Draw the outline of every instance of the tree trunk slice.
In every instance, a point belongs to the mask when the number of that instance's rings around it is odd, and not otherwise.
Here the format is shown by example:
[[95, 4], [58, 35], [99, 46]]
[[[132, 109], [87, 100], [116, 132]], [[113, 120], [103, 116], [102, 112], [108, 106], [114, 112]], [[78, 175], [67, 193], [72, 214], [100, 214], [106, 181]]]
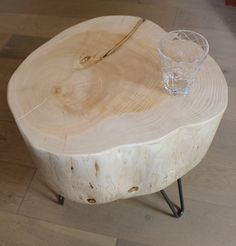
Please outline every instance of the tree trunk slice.
[[8, 101], [19, 128], [35, 160], [38, 164], [48, 184], [60, 194], [70, 199], [84, 203], [95, 204], [108, 202], [118, 199], [151, 193], [161, 190], [185, 174], [200, 162], [208, 149], [227, 105], [227, 86], [221, 70], [211, 57], [207, 57], [188, 96], [169, 96], [163, 89], [159, 59], [156, 48], [156, 43], [165, 32], [157, 25], [149, 21], [137, 17], [121, 16], [109, 16], [97, 18], [81, 23], [66, 30], [55, 37], [35, 51], [24, 61], [12, 76], [8, 89]]

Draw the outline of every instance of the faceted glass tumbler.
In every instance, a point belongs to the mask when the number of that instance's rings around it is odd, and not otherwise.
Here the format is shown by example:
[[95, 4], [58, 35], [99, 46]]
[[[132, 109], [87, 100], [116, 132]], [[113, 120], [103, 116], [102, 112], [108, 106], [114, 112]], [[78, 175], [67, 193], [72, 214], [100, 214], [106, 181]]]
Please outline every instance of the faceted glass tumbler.
[[158, 43], [158, 51], [160, 59], [162, 72], [163, 83], [165, 88], [170, 95], [187, 95], [190, 90], [190, 86], [193, 82], [195, 78], [200, 66], [205, 59], [207, 55], [209, 50], [209, 46], [207, 40], [200, 34], [192, 31], [184, 30], [176, 30], [165, 34]]

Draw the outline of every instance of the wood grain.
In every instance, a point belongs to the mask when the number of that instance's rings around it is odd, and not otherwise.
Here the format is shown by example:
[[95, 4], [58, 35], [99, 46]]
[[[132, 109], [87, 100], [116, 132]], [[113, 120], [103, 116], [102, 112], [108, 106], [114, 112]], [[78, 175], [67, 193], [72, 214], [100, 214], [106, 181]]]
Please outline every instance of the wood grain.
[[[9, 96], [9, 102], [19, 126], [26, 136], [31, 134], [32, 140], [40, 149], [46, 149], [55, 153], [84, 154], [103, 151], [124, 144], [130, 144], [153, 140], [164, 136], [165, 132], [169, 132], [185, 124], [193, 124], [197, 121], [192, 119], [189, 115], [199, 115], [198, 122], [206, 121], [217, 115], [225, 109], [225, 97], [227, 97], [227, 89], [224, 84], [224, 79], [216, 64], [209, 57], [202, 69], [195, 88], [188, 98], [181, 98], [175, 99], [167, 96], [161, 85], [161, 78], [159, 61], [154, 44], [163, 31], [150, 22], [144, 23], [132, 40], [125, 45], [117, 52], [97, 64], [95, 64], [121, 41], [136, 25], [138, 18], [124, 19], [125, 27], [119, 24], [122, 18], [118, 17], [113, 17], [112, 25], [119, 26], [121, 36], [108, 33], [90, 32], [86, 36], [83, 32], [83, 28], [90, 25], [94, 28], [104, 30], [108, 28], [102, 18], [95, 19], [82, 25], [76, 26], [52, 40], [47, 54], [60, 69], [62, 62], [67, 69], [58, 70], [56, 66], [50, 67], [44, 60], [44, 47], [31, 56], [27, 60], [13, 76], [9, 86], [9, 95], [15, 91], [20, 91], [16, 97]], [[200, 96], [204, 84], [203, 95], [209, 93], [208, 97], [217, 97], [222, 98], [209, 108], [197, 108], [189, 108], [187, 104], [192, 104], [192, 99], [197, 106], [197, 100], [201, 100], [202, 107], [204, 107], [204, 100]], [[75, 50], [76, 55], [70, 52], [70, 47], [75, 43], [80, 47], [86, 41], [86, 45], [83, 49]], [[28, 71], [36, 70], [27, 81], [21, 78]], [[165, 129], [161, 130], [169, 115], [177, 121], [169, 122]], [[175, 106], [180, 108], [184, 117], [179, 117], [179, 112], [170, 106], [175, 100]], [[145, 39], [141, 40], [152, 30], [152, 34], [144, 47]], [[100, 42], [100, 37], [106, 37], [107, 43]], [[29, 129], [23, 125], [31, 125], [38, 130]], [[28, 90], [23, 90], [29, 82], [32, 82]], [[143, 112], [143, 114], [126, 114], [124, 113]], [[207, 81], [208, 75], [204, 74], [211, 74], [211, 80]], [[132, 49], [138, 49], [140, 54], [135, 53]], [[63, 41], [63, 35], [67, 36], [67, 41]], [[49, 84], [42, 87], [40, 82]], [[69, 52], [65, 60], [64, 52]], [[191, 112], [183, 110], [187, 107]], [[125, 128], [117, 127], [125, 124]], [[136, 77], [132, 76], [135, 69]], [[96, 135], [97, 142], [92, 138]], [[20, 79], [23, 83], [16, 83]], [[36, 87], [40, 85], [41, 91]], [[57, 41], [58, 45], [52, 45]], [[137, 75], [137, 71], [143, 71]], [[30, 89], [31, 95], [27, 94]], [[124, 129], [127, 134], [123, 135]], [[210, 81], [215, 81], [213, 85]], [[204, 116], [201, 111], [205, 111]], [[145, 119], [149, 119], [149, 124]], [[41, 73], [42, 70], [47, 72]]]

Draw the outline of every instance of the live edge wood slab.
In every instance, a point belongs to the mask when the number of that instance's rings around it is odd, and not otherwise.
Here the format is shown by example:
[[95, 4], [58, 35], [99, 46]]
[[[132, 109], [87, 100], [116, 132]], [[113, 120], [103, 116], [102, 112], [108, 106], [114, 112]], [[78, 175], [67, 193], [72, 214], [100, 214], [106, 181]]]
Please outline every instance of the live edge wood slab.
[[188, 96], [169, 96], [162, 87], [160, 64], [155, 44], [165, 32], [153, 22], [136, 17], [122, 16], [107, 16], [93, 19], [74, 26], [64, 31], [32, 53], [17, 69], [10, 80], [8, 90], [8, 102], [23, 137], [35, 161], [49, 186], [58, 193], [74, 201], [91, 204], [98, 204], [155, 192], [165, 188], [196, 166], [207, 152], [227, 105], [227, 87], [223, 74], [214, 60], [209, 55], [204, 63]]

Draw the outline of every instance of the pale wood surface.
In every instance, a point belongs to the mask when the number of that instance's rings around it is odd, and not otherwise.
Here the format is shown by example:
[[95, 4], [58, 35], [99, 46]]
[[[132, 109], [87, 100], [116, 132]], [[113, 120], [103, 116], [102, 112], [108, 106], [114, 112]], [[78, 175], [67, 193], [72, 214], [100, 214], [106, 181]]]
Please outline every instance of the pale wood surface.
[[227, 104], [227, 87], [223, 76], [219, 68], [210, 57], [205, 61], [189, 96], [185, 97], [169, 97], [161, 84], [161, 74], [159, 60], [156, 49], [156, 42], [163, 35], [164, 31], [152, 22], [136, 17], [112, 16], [114, 17], [101, 17], [82, 23], [64, 31], [27, 58], [14, 74], [9, 84], [8, 95], [9, 104], [19, 127], [31, 145], [36, 148], [58, 154], [93, 154], [111, 149], [121, 145], [138, 144], [145, 142], [151, 143], [182, 126], [202, 123], [222, 114]]
[[[48, 188], [35, 182], [27, 184], [29, 189], [26, 193], [26, 197], [19, 197], [19, 201], [13, 209], [11, 203], [0, 203], [0, 210], [15, 212], [17, 207], [21, 208], [18, 212], [24, 216], [34, 216], [35, 221], [50, 220], [52, 228], [60, 224], [70, 228], [75, 227], [98, 233], [103, 231], [108, 236], [107, 228], [113, 231], [113, 235], [127, 241], [135, 241], [142, 245], [186, 245], [186, 241], [195, 246], [203, 245], [210, 246], [235, 245], [236, 238], [235, 231], [236, 218], [235, 167], [236, 154], [235, 150], [236, 146], [234, 134], [236, 130], [236, 100], [235, 65], [236, 61], [234, 54], [236, 48], [235, 35], [235, 26], [233, 21], [236, 16], [234, 8], [225, 8], [224, 1], [206, 0], [168, 0], [164, 1], [148, 0], [123, 0], [115, 4], [103, 0], [97, 1], [93, 12], [89, 16], [90, 1], [65, 1], [59, 1], [5, 0], [0, 2], [0, 12], [5, 15], [14, 14], [15, 18], [11, 17], [1, 22], [0, 32], [7, 32], [9, 36], [18, 34], [47, 37], [55, 34], [52, 30], [57, 30], [56, 16], [63, 21], [60, 25], [64, 28], [70, 25], [70, 18], [86, 19], [104, 14], [104, 7], [109, 6], [108, 14], [123, 14], [122, 8], [130, 15], [137, 15], [156, 21], [166, 30], [183, 28], [181, 25], [175, 25], [175, 17], [180, 18], [178, 10], [194, 11], [194, 15], [191, 16], [193, 25], [188, 27], [203, 34], [208, 38], [210, 45], [210, 53], [217, 61], [223, 69], [229, 88], [229, 104], [218, 131], [209, 151], [201, 164], [184, 177], [184, 189], [186, 198], [186, 216], [177, 221], [159, 211], [159, 209], [170, 212], [160, 196], [146, 196], [142, 198], [142, 205], [136, 202], [132, 203], [135, 199], [120, 202], [115, 206], [111, 204], [94, 207], [94, 214], [87, 206], [71, 202], [67, 200], [64, 209], [56, 204], [56, 196], [51, 194]], [[0, 121], [5, 124], [0, 125], [0, 140], [0, 165], [3, 165], [2, 158], [9, 160], [3, 164], [20, 166], [31, 165], [29, 156], [14, 123], [6, 102], [6, 84], [17, 65], [15, 58], [1, 58], [0, 87], [1, 91], [0, 100]], [[231, 23], [227, 21], [221, 26], [221, 30], [212, 30], [218, 28], [207, 21], [200, 30], [195, 27], [202, 10], [206, 15], [225, 20], [230, 17]], [[17, 185], [9, 185], [9, 175], [17, 179], [18, 173], [13, 171], [12, 174], [5, 174], [1, 179], [1, 184], [6, 187], [5, 192], [0, 191], [1, 201], [6, 198], [5, 193], [9, 193], [7, 198], [11, 199], [10, 193], [14, 189], [18, 190]], [[171, 197], [177, 204], [176, 187], [174, 184], [168, 191]], [[18, 21], [25, 15], [27, 19], [30, 14], [32, 17], [31, 21], [21, 23], [21, 29]], [[44, 239], [39, 245], [44, 245], [53, 238], [46, 233]], [[31, 230], [32, 237], [30, 239], [31, 245], [35, 244], [33, 237], [37, 238], [37, 231]], [[17, 238], [11, 233], [11, 245], [17, 245]], [[13, 222], [9, 221], [0, 227], [0, 231], [3, 231], [6, 225], [11, 226]], [[42, 25], [44, 16], [48, 17], [48, 25]], [[76, 243], [72, 236], [64, 236], [67, 240], [71, 239]], [[25, 230], [21, 223], [17, 230]], [[29, 171], [24, 171], [22, 175], [28, 176]], [[33, 27], [33, 20], [40, 24]], [[6, 239], [0, 242], [8, 245]], [[27, 245], [26, 241], [20, 245]], [[96, 217], [100, 212], [100, 216]]]

